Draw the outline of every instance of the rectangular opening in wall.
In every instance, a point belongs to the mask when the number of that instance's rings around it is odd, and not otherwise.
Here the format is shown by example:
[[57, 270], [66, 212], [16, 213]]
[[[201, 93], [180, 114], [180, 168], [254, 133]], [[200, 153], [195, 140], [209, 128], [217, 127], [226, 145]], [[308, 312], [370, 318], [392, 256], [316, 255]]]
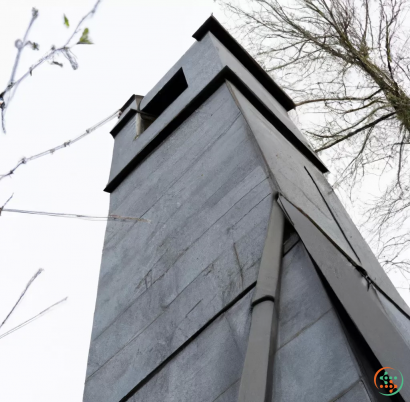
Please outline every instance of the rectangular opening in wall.
[[188, 86], [182, 67], [174, 74], [174, 75], [151, 100], [142, 110], [144, 112], [156, 116], [158, 116], [180, 96], [188, 87]]

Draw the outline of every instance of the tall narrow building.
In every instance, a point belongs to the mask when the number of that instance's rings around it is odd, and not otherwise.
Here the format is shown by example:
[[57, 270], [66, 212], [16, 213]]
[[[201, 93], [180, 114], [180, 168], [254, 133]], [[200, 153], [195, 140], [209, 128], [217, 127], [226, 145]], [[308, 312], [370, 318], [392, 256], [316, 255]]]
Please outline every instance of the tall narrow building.
[[212, 16], [193, 35], [196, 42], [145, 97], [132, 96], [124, 106], [118, 122], [112, 131], [115, 142], [110, 178], [106, 190], [111, 194], [110, 214], [145, 218], [151, 222], [109, 222], [106, 231], [83, 402], [323, 402], [360, 402], [385, 400], [410, 401], [410, 312], [346, 212], [323, 175], [327, 170], [287, 114], [295, 105], [287, 95]]

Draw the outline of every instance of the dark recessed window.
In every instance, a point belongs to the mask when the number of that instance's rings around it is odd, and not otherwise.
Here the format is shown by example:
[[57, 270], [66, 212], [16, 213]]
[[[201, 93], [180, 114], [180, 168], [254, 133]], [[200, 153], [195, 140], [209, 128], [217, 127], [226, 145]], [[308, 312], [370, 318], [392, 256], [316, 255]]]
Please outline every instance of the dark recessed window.
[[151, 115], [158, 116], [179, 97], [184, 90], [188, 88], [188, 85], [182, 68], [180, 68], [174, 75], [162, 88], [141, 111]]

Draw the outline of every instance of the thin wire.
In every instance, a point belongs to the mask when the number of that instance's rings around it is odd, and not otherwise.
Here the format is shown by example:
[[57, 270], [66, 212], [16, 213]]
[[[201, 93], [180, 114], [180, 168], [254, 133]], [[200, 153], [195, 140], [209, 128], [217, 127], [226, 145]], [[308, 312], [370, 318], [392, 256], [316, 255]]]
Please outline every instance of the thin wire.
[[6, 177], [10, 176], [22, 165], [26, 164], [31, 161], [50, 154], [54, 154], [57, 151], [65, 148], [81, 140], [100, 127], [104, 125], [112, 120], [120, 114], [120, 109], [108, 117], [93, 126], [89, 128], [82, 134], [53, 148], [49, 149], [38, 154], [33, 155], [29, 157], [24, 157], [19, 161], [15, 167], [11, 169], [8, 173], [0, 175], [0, 180]]
[[43, 270], [44, 269], [40, 268], [29, 281], [26, 286], [24, 290], [13, 307], [9, 313], [0, 325], [0, 328], [4, 325], [22, 299], [29, 288], [34, 281], [43, 271]]
[[100, 216], [93, 216], [76, 214], [62, 213], [47, 212], [39, 211], [34, 211], [14, 209], [8, 209], [3, 208], [0, 212], [8, 212], [15, 213], [32, 214], [46, 216], [57, 217], [72, 218], [76, 218], [88, 220], [99, 221], [113, 220], [118, 221], [139, 221], [148, 223], [152, 223], [150, 220], [136, 217], [132, 217], [116, 215]]
[[65, 298], [61, 300], [42, 311], [40, 313], [26, 321], [22, 323], [8, 331], [0, 335], [0, 339], [1, 339], [7, 336], [21, 328], [30, 323], [44, 314], [54, 307], [68, 299], [68, 297], [65, 297]]

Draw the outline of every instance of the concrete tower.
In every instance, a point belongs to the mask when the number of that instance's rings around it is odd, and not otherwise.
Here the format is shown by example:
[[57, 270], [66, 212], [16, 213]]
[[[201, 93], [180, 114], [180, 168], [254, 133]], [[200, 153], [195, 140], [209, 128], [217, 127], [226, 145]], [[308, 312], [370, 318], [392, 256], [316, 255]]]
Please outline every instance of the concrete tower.
[[[122, 114], [112, 133], [115, 139], [114, 154], [107, 191], [111, 193], [110, 214], [148, 218], [152, 223], [108, 222], [104, 246], [83, 402], [246, 402], [323, 401], [358, 402], [386, 400], [382, 393], [395, 394], [389, 399], [410, 401], [410, 312], [356, 228], [323, 175], [327, 169], [286, 114], [295, 104], [212, 16], [194, 34], [196, 42], [145, 97], [132, 96], [122, 109]], [[374, 382], [376, 372], [385, 367], [404, 376], [393, 381], [398, 386], [390, 391], [390, 381], [382, 387]]]

